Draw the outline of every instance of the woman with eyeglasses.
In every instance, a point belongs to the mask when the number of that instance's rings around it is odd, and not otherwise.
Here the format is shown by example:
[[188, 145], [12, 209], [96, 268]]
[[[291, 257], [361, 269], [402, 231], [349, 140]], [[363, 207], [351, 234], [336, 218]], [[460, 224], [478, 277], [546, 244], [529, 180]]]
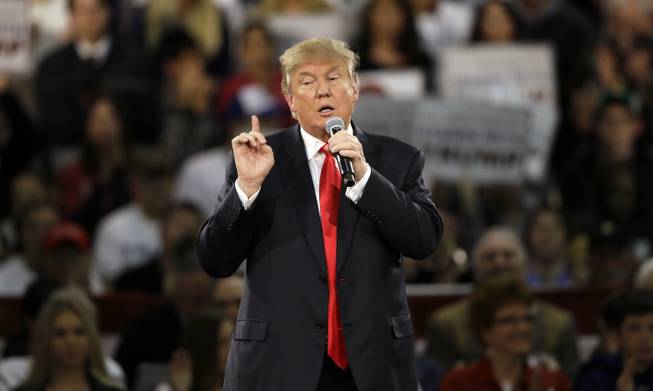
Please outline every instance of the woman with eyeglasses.
[[533, 334], [531, 306], [533, 298], [522, 280], [517, 277], [505, 275], [489, 279], [475, 290], [471, 298], [471, 315], [472, 327], [479, 335], [485, 347], [485, 357], [468, 366], [455, 369], [446, 375], [440, 387], [442, 391], [572, 391], [572, 386], [567, 377], [560, 371], [552, 358], [545, 359], [529, 356]]

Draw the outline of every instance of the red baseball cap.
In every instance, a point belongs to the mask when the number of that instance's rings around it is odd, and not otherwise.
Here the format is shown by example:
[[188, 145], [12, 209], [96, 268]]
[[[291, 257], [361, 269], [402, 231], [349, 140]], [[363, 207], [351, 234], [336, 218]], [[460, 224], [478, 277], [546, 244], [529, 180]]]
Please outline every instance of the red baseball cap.
[[66, 244], [79, 248], [81, 250], [86, 250], [89, 246], [89, 238], [84, 228], [77, 224], [72, 222], [61, 222], [51, 227], [48, 231], [45, 237], [45, 249], [49, 251]]

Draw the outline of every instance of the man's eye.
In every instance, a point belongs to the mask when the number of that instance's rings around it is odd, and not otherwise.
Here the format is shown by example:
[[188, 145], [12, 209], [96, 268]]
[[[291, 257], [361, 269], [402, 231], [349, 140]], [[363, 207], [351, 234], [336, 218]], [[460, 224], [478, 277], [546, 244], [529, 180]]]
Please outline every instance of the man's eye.
[[307, 86], [313, 83], [312, 81], [308, 80], [306, 81], [302, 81], [302, 83], [301, 84], [305, 86]]

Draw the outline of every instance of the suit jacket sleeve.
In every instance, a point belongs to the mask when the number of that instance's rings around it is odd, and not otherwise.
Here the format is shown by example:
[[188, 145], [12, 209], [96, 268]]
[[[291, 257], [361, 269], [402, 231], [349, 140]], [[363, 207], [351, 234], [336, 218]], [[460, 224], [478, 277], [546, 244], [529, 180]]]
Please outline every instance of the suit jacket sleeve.
[[425, 159], [421, 151], [415, 150], [408, 169], [402, 183], [396, 186], [373, 168], [371, 175], [363, 194], [357, 205], [363, 215], [375, 224], [381, 236], [403, 255], [415, 259], [423, 259], [429, 256], [436, 248], [442, 236], [442, 222], [423, 180], [422, 175]]
[[253, 217], [254, 216], [256, 201], [248, 211], [243, 208], [235, 187], [235, 182], [237, 174], [232, 154], [229, 166], [227, 170], [225, 183], [222, 188], [215, 211], [204, 223], [200, 230], [197, 242], [198, 257], [205, 271], [215, 277], [227, 277], [234, 273], [243, 261], [247, 258], [254, 231]]

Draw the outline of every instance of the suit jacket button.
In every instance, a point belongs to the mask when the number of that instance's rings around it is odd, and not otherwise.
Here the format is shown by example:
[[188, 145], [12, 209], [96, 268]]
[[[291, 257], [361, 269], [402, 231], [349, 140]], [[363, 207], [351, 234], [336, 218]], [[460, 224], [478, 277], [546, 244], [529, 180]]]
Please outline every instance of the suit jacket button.
[[320, 330], [324, 329], [324, 324], [320, 322], [315, 322], [315, 328], [320, 329]]
[[338, 280], [339, 283], [345, 283], [349, 281], [350, 280], [346, 277], [339, 277]]

